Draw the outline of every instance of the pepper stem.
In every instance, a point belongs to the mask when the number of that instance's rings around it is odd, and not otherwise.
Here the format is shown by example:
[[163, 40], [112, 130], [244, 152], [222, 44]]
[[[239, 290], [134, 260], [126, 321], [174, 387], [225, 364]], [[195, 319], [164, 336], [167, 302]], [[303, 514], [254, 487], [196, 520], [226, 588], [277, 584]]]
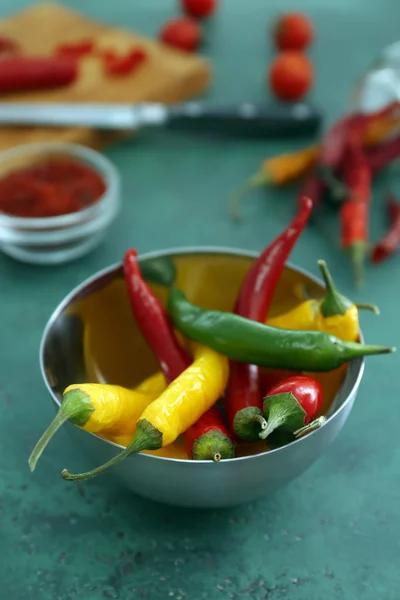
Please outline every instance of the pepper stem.
[[152, 425], [149, 421], [143, 419], [138, 421], [135, 434], [131, 442], [127, 448], [119, 454], [101, 466], [82, 474], [72, 474], [65, 468], [61, 473], [62, 479], [73, 481], [81, 481], [91, 479], [106, 471], [110, 468], [118, 464], [130, 455], [137, 453], [143, 450], [156, 450], [162, 447], [162, 433]]
[[380, 315], [380, 310], [378, 306], [374, 304], [362, 303], [356, 303], [355, 306], [360, 310], [368, 310], [372, 312], [376, 315]]
[[245, 441], [258, 441], [260, 432], [267, 428], [267, 422], [263, 415], [259, 407], [247, 407], [242, 409], [236, 413], [233, 426], [235, 434], [241, 439]]
[[364, 283], [364, 266], [365, 258], [367, 251], [367, 244], [363, 242], [356, 242], [349, 247], [350, 258], [353, 266], [355, 277], [355, 282], [357, 287], [361, 287]]
[[259, 433], [259, 437], [264, 440], [276, 429], [282, 429], [283, 431], [292, 432], [297, 430], [304, 426], [304, 422], [306, 417], [306, 412], [295, 397], [291, 392], [282, 392], [282, 393], [266, 396], [264, 400], [264, 415], [267, 419], [267, 428]]
[[326, 287], [324, 298], [320, 305], [321, 314], [325, 317], [332, 317], [338, 315], [344, 315], [348, 309], [352, 306], [352, 302], [340, 293], [335, 285], [329, 270], [327, 264], [324, 260], [318, 260], [318, 265]]
[[29, 467], [32, 473], [35, 469], [38, 461], [49, 442], [54, 435], [63, 424], [69, 420], [76, 425], [83, 426], [89, 420], [91, 415], [95, 409], [92, 405], [89, 396], [78, 388], [69, 391], [65, 394], [61, 405], [55, 418], [41, 437], [35, 446], [28, 460]]
[[229, 212], [231, 219], [238, 221], [242, 219], [239, 208], [241, 201], [246, 193], [255, 188], [259, 187], [268, 183], [268, 177], [262, 170], [252, 176], [237, 190], [233, 194], [230, 201], [229, 206]]
[[214, 462], [218, 462], [222, 459], [234, 458], [235, 452], [235, 447], [233, 442], [227, 435], [220, 431], [215, 430], [213, 431], [209, 431], [200, 436], [194, 441], [192, 449], [192, 456], [193, 460], [213, 460]]
[[312, 421], [303, 427], [294, 432], [294, 437], [299, 438], [322, 426], [327, 420], [327, 418], [323, 416], [320, 417]]

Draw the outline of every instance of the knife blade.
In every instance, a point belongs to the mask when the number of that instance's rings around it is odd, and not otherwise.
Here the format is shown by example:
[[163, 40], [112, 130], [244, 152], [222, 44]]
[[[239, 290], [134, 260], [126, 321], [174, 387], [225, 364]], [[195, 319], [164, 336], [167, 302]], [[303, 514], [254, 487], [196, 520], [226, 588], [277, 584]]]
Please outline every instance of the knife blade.
[[309, 104], [301, 103], [265, 106], [251, 103], [245, 103], [234, 106], [214, 106], [199, 102], [193, 102], [171, 105], [155, 103], [123, 104], [83, 103], [12, 103], [0, 102], [0, 126], [77, 127], [84, 127], [101, 130], [115, 130], [132, 131], [147, 127], [165, 127], [177, 130], [189, 130], [255, 137], [283, 137], [297, 135], [310, 135], [319, 129], [322, 119], [321, 111]]

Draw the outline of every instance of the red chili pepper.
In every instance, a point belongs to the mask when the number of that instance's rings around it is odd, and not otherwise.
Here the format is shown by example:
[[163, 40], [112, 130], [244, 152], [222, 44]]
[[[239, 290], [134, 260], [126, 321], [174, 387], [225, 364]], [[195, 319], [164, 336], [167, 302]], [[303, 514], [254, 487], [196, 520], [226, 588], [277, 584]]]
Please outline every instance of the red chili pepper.
[[390, 194], [388, 199], [387, 206], [391, 225], [387, 233], [373, 248], [371, 256], [372, 262], [377, 263], [382, 262], [397, 251], [400, 246], [400, 204], [392, 194]]
[[332, 126], [323, 136], [318, 166], [318, 172], [322, 179], [328, 182], [334, 177], [336, 172], [342, 165], [347, 149], [348, 141], [350, 136], [358, 137], [361, 139], [367, 125], [375, 117], [355, 114], [356, 115], [350, 115], [341, 119]]
[[[178, 343], [165, 310], [158, 299], [143, 278], [138, 263], [136, 250], [131, 249], [126, 252], [124, 259], [124, 274], [132, 310], [139, 328], [155, 355], [168, 385], [192, 363], [190, 359]], [[218, 411], [214, 407], [209, 410], [191, 427], [184, 433], [184, 442], [189, 455], [192, 455], [195, 460], [209, 459], [216, 460], [232, 458], [234, 454], [234, 449], [231, 437]]]
[[302, 375], [298, 375], [287, 379], [271, 389], [264, 400], [264, 416], [267, 421], [267, 427], [260, 435], [261, 439], [266, 439], [274, 430], [278, 429], [282, 431], [293, 433], [297, 437], [320, 426], [326, 419], [323, 417], [312, 422], [310, 421], [317, 413], [321, 407], [323, 399], [323, 393], [321, 385], [317, 380]]
[[366, 150], [366, 157], [373, 178], [376, 175], [385, 167], [400, 157], [400, 137], [396, 137], [376, 146], [373, 147]]
[[217, 462], [222, 458], [233, 458], [235, 454], [235, 446], [232, 437], [225, 424], [220, 413], [216, 407], [211, 407], [203, 416], [199, 421], [195, 424], [185, 433], [184, 438], [185, 447], [189, 457], [195, 460], [213, 460]]
[[138, 48], [130, 50], [127, 54], [120, 56], [113, 54], [112, 51], [107, 51], [103, 54], [104, 68], [106, 75], [117, 76], [123, 76], [131, 74], [146, 60], [148, 55], [145, 50]]
[[149, 287], [143, 278], [138, 263], [136, 250], [131, 249], [126, 252], [124, 259], [124, 274], [131, 306], [134, 315], [138, 326], [155, 355], [168, 384], [178, 377], [192, 362], [177, 342], [166, 312], [158, 298]]
[[56, 56], [64, 56], [78, 59], [93, 52], [95, 45], [94, 40], [82, 40], [77, 42], [61, 44], [57, 46], [55, 52]]
[[[249, 319], [265, 323], [274, 292], [286, 262], [296, 242], [308, 221], [312, 207], [312, 201], [308, 198], [303, 198], [297, 215], [283, 233], [274, 240], [260, 255], [249, 270], [241, 287], [235, 308], [235, 313]], [[258, 439], [259, 432], [265, 425], [262, 415], [262, 399], [260, 383], [260, 370], [257, 366], [244, 363], [237, 363], [232, 361], [230, 367], [230, 376], [226, 393], [225, 404], [229, 428], [240, 438], [249, 441]]]
[[78, 72], [76, 60], [64, 57], [30, 57], [16, 56], [14, 57], [8, 57], [0, 60], [0, 93], [34, 90], [65, 86], [71, 84], [76, 80]]
[[371, 197], [371, 174], [359, 135], [352, 135], [349, 139], [343, 166], [343, 180], [350, 194], [340, 209], [341, 239], [343, 248], [349, 251], [355, 272], [357, 284], [362, 284], [365, 257], [368, 249], [368, 225], [369, 205]]

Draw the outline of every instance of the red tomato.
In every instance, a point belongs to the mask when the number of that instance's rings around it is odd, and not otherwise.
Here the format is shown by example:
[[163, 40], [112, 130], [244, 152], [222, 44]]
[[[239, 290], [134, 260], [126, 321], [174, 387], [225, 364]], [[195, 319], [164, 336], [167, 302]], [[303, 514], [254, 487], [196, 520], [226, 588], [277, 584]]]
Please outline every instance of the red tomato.
[[278, 55], [271, 64], [268, 75], [270, 85], [273, 92], [280, 100], [293, 101], [300, 100], [308, 92], [312, 85], [314, 76], [313, 71], [313, 66], [306, 56], [299, 52], [291, 51], [286, 51]]
[[291, 392], [300, 405], [306, 413], [304, 420], [304, 424], [308, 424], [321, 407], [323, 398], [323, 391], [320, 383], [316, 380], [307, 376], [298, 375], [287, 379], [275, 386], [268, 392], [267, 396], [271, 396]]
[[196, 18], [204, 18], [210, 16], [214, 11], [216, 7], [217, 1], [215, 0], [181, 0], [182, 8], [186, 14]]
[[278, 21], [274, 30], [274, 38], [276, 46], [281, 50], [296, 50], [301, 51], [306, 49], [311, 44], [313, 37], [313, 27], [311, 21], [306, 15], [299, 13], [286, 13]]
[[165, 24], [160, 33], [160, 38], [163, 43], [187, 52], [193, 52], [198, 47], [202, 40], [202, 31], [199, 25], [194, 20], [187, 17], [181, 17], [169, 21]]

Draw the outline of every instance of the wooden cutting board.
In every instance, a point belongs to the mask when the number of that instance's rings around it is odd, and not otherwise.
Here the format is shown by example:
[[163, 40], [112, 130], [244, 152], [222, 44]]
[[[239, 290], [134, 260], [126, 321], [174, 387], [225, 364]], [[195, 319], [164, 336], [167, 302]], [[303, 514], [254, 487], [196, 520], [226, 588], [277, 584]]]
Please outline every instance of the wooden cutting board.
[[[114, 28], [92, 20], [59, 4], [51, 3], [40, 3], [0, 22], [1, 32], [12, 37], [20, 44], [23, 52], [32, 55], [49, 55], [59, 43], [71, 43], [89, 38], [94, 40], [101, 49], [111, 48], [123, 52], [135, 46], [144, 47], [149, 55], [148, 62], [129, 77], [108, 77], [103, 74], [100, 60], [95, 57], [86, 57], [81, 61], [79, 79], [72, 85], [57, 90], [23, 93], [4, 96], [0, 101], [14, 102], [131, 102], [150, 101], [170, 103], [187, 99], [205, 90], [210, 80], [210, 67], [204, 59], [167, 48], [161, 44], [132, 32]], [[115, 139], [116, 135], [105, 134], [82, 128], [1, 128], [0, 133], [0, 150], [24, 143], [46, 141], [58, 141], [79, 143], [98, 148]]]

